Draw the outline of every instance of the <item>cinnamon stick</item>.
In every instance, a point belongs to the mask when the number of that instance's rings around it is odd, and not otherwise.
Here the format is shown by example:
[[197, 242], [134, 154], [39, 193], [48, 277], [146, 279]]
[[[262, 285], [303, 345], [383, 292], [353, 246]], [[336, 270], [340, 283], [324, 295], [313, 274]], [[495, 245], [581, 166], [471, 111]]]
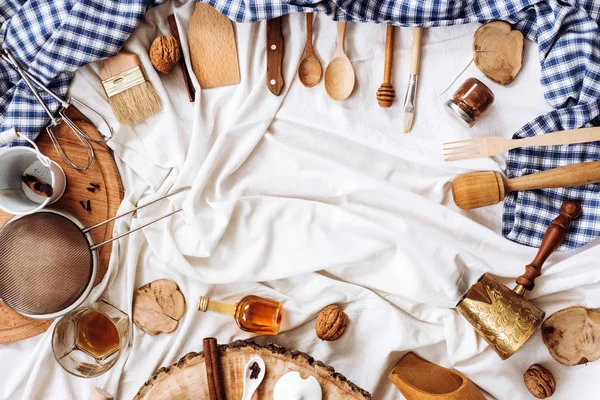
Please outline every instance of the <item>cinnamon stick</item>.
[[216, 338], [205, 338], [203, 341], [205, 362], [209, 392], [209, 396], [210, 400], [226, 400], [220, 366], [219, 357], [219, 353]]

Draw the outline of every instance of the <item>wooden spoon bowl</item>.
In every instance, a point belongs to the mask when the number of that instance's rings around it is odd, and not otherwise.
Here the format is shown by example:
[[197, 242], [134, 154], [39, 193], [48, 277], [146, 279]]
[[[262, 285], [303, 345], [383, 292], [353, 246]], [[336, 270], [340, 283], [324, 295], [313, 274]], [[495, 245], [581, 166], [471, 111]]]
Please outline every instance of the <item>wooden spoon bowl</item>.
[[312, 43], [312, 37], [313, 15], [312, 13], [306, 13], [306, 20], [307, 27], [306, 38], [306, 43], [303, 55], [298, 66], [297, 74], [301, 83], [306, 87], [313, 87], [321, 80], [322, 72], [322, 67], [319, 61], [315, 56]]
[[310, 55], [303, 58], [300, 62], [298, 69], [298, 76], [301, 83], [306, 87], [313, 87], [318, 84], [321, 79], [322, 73], [322, 67], [320, 63], [314, 55]]
[[348, 98], [351, 94], [354, 88], [355, 82], [355, 73], [351, 62], [344, 51], [344, 42], [346, 22], [337, 22], [337, 30], [338, 38], [336, 51], [332, 59], [326, 69], [324, 80], [326, 90], [328, 94], [333, 100], [342, 101]]

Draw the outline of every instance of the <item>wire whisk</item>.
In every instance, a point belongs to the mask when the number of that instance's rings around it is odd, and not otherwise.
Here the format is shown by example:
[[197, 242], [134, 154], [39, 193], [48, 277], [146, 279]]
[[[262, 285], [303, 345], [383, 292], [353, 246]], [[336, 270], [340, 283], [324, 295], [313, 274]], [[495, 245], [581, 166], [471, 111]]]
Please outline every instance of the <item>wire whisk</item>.
[[[106, 119], [98, 112], [81, 101], [72, 97], [65, 100], [56, 94], [30, 73], [22, 68], [18, 62], [8, 49], [0, 50], [0, 57], [16, 70], [50, 118], [50, 122], [46, 130], [60, 158], [72, 168], [78, 170], [85, 170], [89, 168], [95, 159], [95, 153], [91, 143], [105, 143], [112, 139], [114, 134], [111, 126]], [[87, 156], [87, 164], [84, 166], [78, 166], [71, 160], [57, 140], [54, 130], [63, 122], [66, 124], [86, 150]], [[98, 129], [102, 138], [95, 138], [91, 137], [87, 134], [67, 115], [67, 110], [72, 106], [77, 109], [82, 107], [99, 117], [99, 121], [102, 121], [107, 128], [107, 136]], [[53, 114], [42, 98], [35, 86], [44, 91], [61, 105], [57, 115]]]

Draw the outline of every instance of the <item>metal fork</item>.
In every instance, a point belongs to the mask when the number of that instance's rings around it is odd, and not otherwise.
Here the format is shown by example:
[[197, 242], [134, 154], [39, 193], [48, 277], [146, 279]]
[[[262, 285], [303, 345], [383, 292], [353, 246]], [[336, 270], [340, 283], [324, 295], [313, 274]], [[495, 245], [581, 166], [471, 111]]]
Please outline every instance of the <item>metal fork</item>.
[[455, 161], [483, 157], [488, 157], [504, 153], [512, 149], [520, 147], [562, 145], [583, 143], [596, 141], [600, 141], [600, 127], [593, 127], [589, 128], [585, 128], [562, 131], [520, 139], [510, 139], [499, 137], [475, 138], [444, 143], [443, 146], [444, 157], [445, 161]]

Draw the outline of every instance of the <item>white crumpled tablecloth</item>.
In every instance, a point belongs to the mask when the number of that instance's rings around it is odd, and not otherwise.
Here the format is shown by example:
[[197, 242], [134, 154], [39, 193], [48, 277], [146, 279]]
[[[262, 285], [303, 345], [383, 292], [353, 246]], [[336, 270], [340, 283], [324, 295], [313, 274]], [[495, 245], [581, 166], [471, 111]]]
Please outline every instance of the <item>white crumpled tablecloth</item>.
[[[185, 212], [117, 242], [108, 273], [91, 298], [103, 298], [129, 313], [134, 289], [157, 278], [176, 280], [186, 298], [188, 307], [176, 333], [151, 337], [134, 326], [132, 352], [106, 375], [89, 380], [71, 377], [55, 362], [51, 347], [51, 332], [24, 341], [0, 346], [0, 399], [86, 399], [94, 386], [104, 387], [120, 399], [130, 399], [157, 368], [172, 364], [188, 352], [202, 350], [202, 338], [215, 335], [221, 344], [252, 336], [239, 330], [230, 317], [195, 311], [195, 302], [200, 294], [234, 302], [249, 293], [283, 300], [287, 314], [280, 336], [256, 338], [261, 344], [270, 341], [310, 353], [373, 394], [375, 399], [402, 399], [386, 378], [390, 368], [410, 349], [431, 361], [460, 370], [496, 400], [531, 399], [523, 384], [523, 372], [534, 362], [544, 363], [557, 378], [556, 400], [597, 398], [600, 363], [566, 368], [551, 359], [538, 332], [519, 353], [503, 362], [453, 308], [462, 293], [486, 270], [511, 283], [537, 251], [501, 238], [501, 205], [464, 213], [456, 208], [451, 199], [450, 182], [456, 175], [472, 171], [504, 168], [504, 158], [443, 163], [440, 142], [478, 136], [509, 136], [523, 124], [549, 109], [541, 92], [536, 45], [527, 42], [523, 69], [515, 82], [505, 87], [491, 83], [471, 64], [462, 74], [470, 59], [474, 25], [432, 29], [425, 31], [417, 112], [413, 132], [402, 134], [402, 101], [406, 88], [412, 33], [405, 27], [397, 31], [393, 77], [398, 99], [391, 109], [381, 109], [374, 98], [382, 79], [385, 27], [371, 24], [348, 24], [346, 47], [358, 80], [353, 94], [345, 103], [329, 100], [321, 83], [313, 89], [304, 88], [294, 74], [306, 40], [304, 15], [290, 15], [284, 24], [285, 48], [284, 71], [286, 86], [280, 98], [272, 95], [265, 85], [265, 23], [235, 25], [242, 80], [241, 85], [201, 91], [195, 103], [188, 103], [179, 69], [168, 76], [157, 75], [145, 54], [155, 36], [169, 33], [166, 16], [174, 11], [183, 30], [194, 6], [181, 0], [152, 9], [125, 47], [141, 55], [146, 71], [164, 101], [164, 111], [136, 127], [120, 126], [112, 143], [126, 191], [122, 211], [168, 191], [174, 186], [193, 185], [189, 193], [117, 222], [114, 233], [120, 233], [182, 203]], [[593, 242], [575, 253], [552, 255], [530, 298], [550, 314], [569, 305], [600, 306], [600, 248]], [[468, 76], [476, 76], [492, 86], [497, 102], [469, 131], [450, 120], [441, 105]], [[333, 343], [318, 341], [313, 330], [318, 310], [330, 303], [340, 304], [352, 320], [343, 338]], [[78, 72], [70, 93], [86, 100], [106, 115], [112, 115], [96, 73], [100, 65], [91, 65]], [[335, 50], [335, 24], [321, 14], [315, 21], [315, 50], [324, 67]]]

